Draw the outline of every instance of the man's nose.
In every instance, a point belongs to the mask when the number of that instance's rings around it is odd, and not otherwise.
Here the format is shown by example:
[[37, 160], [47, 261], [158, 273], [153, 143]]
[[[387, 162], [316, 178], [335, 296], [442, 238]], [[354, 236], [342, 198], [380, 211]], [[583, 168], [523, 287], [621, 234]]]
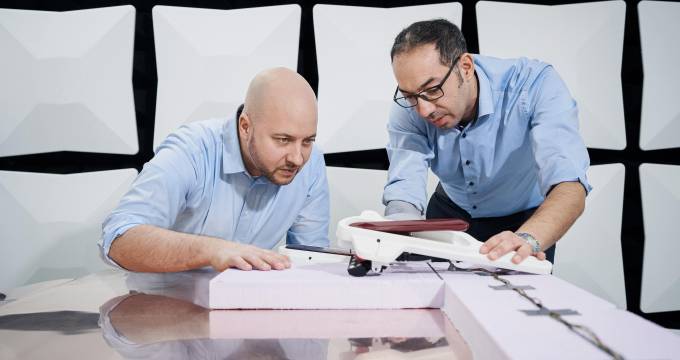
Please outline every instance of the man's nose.
[[428, 101], [422, 99], [418, 99], [418, 104], [417, 102], [416, 109], [417, 111], [421, 117], [426, 118], [435, 111], [436, 107], [434, 104]]
[[301, 144], [294, 144], [291, 148], [289, 152], [287, 157], [287, 161], [295, 166], [300, 167], [302, 166], [304, 162], [304, 158], [303, 151]]

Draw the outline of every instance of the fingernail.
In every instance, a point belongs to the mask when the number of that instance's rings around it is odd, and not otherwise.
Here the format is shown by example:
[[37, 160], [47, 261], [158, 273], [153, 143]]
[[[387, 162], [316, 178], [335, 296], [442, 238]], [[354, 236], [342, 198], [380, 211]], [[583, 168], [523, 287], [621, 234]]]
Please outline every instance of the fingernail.
[[514, 256], [512, 260], [514, 262], [512, 263], [518, 264], [521, 260], [522, 259], [518, 256]]

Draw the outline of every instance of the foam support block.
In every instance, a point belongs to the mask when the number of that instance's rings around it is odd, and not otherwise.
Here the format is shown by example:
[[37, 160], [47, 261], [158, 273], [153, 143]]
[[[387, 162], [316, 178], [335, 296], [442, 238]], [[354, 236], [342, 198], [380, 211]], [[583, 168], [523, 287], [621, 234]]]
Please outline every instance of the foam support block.
[[[510, 359], [599, 359], [608, 358], [607, 354], [594, 346], [559, 322], [545, 315], [528, 315], [526, 311], [535, 313], [537, 309], [533, 304], [512, 290], [499, 289], [500, 282], [488, 276], [471, 276], [467, 274], [444, 273], [445, 283], [442, 310], [469, 344], [477, 358]], [[584, 325], [594, 331], [605, 344], [626, 358], [662, 358], [675, 359], [680, 357], [680, 338], [669, 331], [628, 311], [617, 309], [615, 305], [597, 297], [554, 276], [530, 275], [514, 275], [505, 277], [515, 286], [531, 287], [525, 290], [528, 295], [540, 299], [545, 307], [554, 311], [579, 313], [572, 315], [564, 315], [564, 319], [574, 324]]]
[[[492, 277], [466, 272], [447, 272], [445, 264], [433, 264], [440, 274], [435, 274], [426, 263], [403, 265], [389, 268], [382, 275], [357, 278], [347, 275], [345, 263], [298, 266], [284, 271], [251, 271], [227, 270], [209, 280], [208, 306], [213, 309], [299, 309], [303, 310], [326, 309], [317, 312], [323, 318], [342, 316], [330, 309], [364, 309], [368, 312], [383, 309], [440, 308], [470, 346], [475, 357], [501, 359], [563, 358], [598, 359], [608, 357], [605, 353], [562, 324], [545, 315], [531, 315], [538, 309], [533, 304]], [[680, 339], [670, 331], [629, 312], [617, 309], [615, 305], [551, 275], [518, 275], [503, 276], [516, 286], [522, 286], [530, 296], [540, 299], [548, 309], [573, 313], [564, 317], [570, 322], [588, 326], [612, 349], [627, 358], [680, 358]], [[213, 316], [237, 317], [244, 314], [219, 312]]]
[[296, 267], [283, 271], [251, 271], [227, 270], [210, 281], [209, 307], [213, 309], [397, 309], [420, 308], [440, 308], [443, 301], [442, 281], [424, 264], [391, 268], [383, 275], [358, 278], [348, 276], [345, 263], [331, 263]]

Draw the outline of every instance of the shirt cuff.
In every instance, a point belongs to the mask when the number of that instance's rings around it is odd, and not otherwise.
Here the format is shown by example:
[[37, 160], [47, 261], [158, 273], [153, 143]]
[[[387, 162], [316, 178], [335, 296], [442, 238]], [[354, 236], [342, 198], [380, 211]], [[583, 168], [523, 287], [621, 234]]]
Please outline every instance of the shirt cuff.
[[109, 257], [110, 248], [115, 240], [122, 235], [127, 231], [133, 227], [140, 225], [142, 225], [138, 223], [131, 224], [127, 224], [117, 228], [114, 232], [109, 233], [105, 232], [100, 240], [98, 244], [100, 251], [100, 257], [105, 263], [118, 269], [128, 270], [119, 265], [119, 264]]
[[387, 203], [385, 210], [385, 218], [392, 220], [419, 220], [423, 219], [421, 211], [414, 205], [408, 202], [404, 201], [397, 200], [393, 200]]

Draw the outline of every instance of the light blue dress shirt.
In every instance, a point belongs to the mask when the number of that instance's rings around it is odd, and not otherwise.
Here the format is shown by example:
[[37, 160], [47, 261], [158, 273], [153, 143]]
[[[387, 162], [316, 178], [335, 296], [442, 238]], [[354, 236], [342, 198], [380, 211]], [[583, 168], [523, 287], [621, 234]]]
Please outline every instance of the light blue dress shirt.
[[228, 120], [216, 119], [191, 123], [181, 127], [167, 138], [157, 149], [154, 157], [144, 167], [130, 189], [123, 197], [118, 206], [103, 222], [103, 235], [99, 245], [107, 260], [110, 247], [114, 239], [136, 225], [147, 224], [179, 232], [210, 236], [271, 249], [286, 235], [286, 243], [319, 246], [328, 246], [329, 196], [323, 154], [314, 146], [309, 159], [289, 185], [275, 185], [263, 176], [254, 178], [248, 174], [243, 163], [240, 150], [235, 117]]
[[471, 214], [472, 218], [504, 216], [539, 206], [552, 186], [564, 181], [579, 181], [589, 193], [591, 186], [587, 183], [586, 172], [589, 165], [589, 157], [583, 141], [579, 134], [577, 107], [566, 86], [552, 66], [539, 61], [526, 59], [499, 59], [475, 54], [474, 62], [479, 85], [478, 118], [462, 129], [439, 129], [421, 117], [414, 108], [406, 109], [393, 104], [388, 124], [389, 142], [387, 148], [390, 164], [388, 179], [383, 196], [384, 205], [394, 200], [395, 208], [403, 208], [402, 201], [412, 204], [422, 215], [426, 208], [426, 183], [428, 166], [438, 177], [444, 190], [452, 201]]

